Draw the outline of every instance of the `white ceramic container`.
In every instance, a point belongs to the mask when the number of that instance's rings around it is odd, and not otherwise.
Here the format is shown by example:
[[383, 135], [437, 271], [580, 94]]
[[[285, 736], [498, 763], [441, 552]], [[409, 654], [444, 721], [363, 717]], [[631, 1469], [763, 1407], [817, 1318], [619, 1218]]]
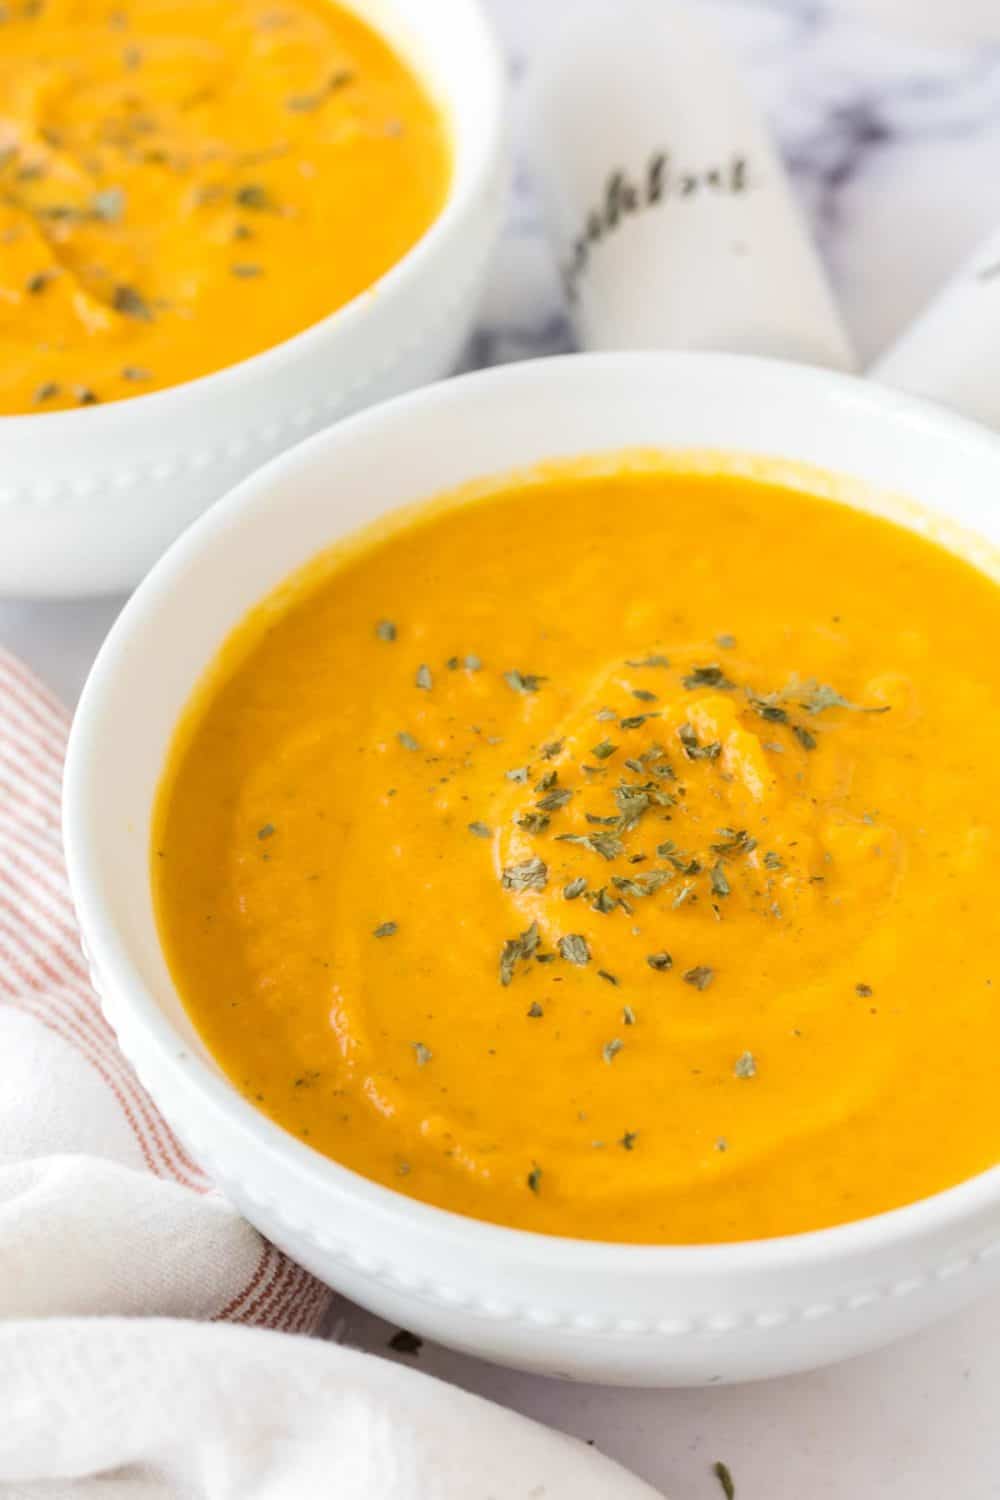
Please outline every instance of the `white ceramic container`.
[[71, 739], [65, 787], [65, 835], [71, 881], [96, 984], [122, 1047], [152, 1095], [193, 1152], [254, 1224], [330, 1284], [397, 1323], [465, 1350], [520, 1367], [610, 1382], [661, 1385], [743, 1380], [814, 1367], [878, 1346], [947, 1312], [1000, 1282], [1000, 1167], [913, 1206], [842, 1227], [770, 1241], [701, 1247], [661, 1247], [579, 1242], [495, 1227], [414, 1202], [325, 1159], [254, 1110], [229, 1084], [197, 1038], [174, 989], [158, 942], [147, 874], [151, 806], [172, 731], [197, 678], [249, 607], [320, 548], [386, 510], [465, 482], [549, 458], [638, 446], [716, 451], [737, 467], [765, 456], [833, 472], [827, 492], [931, 534], [995, 574], [1000, 540], [1000, 440], [959, 417], [848, 376], [727, 354], [631, 354], [586, 355], [512, 366], [433, 387], [355, 416], [277, 459], [245, 482], [186, 533], [148, 577], [113, 628], [84, 692]]
[[502, 60], [477, 0], [341, 0], [384, 34], [427, 81], [451, 125], [455, 155], [453, 183], [444, 210], [415, 247], [368, 291], [314, 326], [263, 353], [210, 375], [130, 400], [76, 410], [0, 417], [0, 597], [68, 597], [121, 591], [133, 587], [174, 538], [211, 503], [269, 458], [349, 412], [440, 377], [453, 368], [473, 323], [492, 247], [502, 222], [507, 179], [504, 136], [505, 88]]

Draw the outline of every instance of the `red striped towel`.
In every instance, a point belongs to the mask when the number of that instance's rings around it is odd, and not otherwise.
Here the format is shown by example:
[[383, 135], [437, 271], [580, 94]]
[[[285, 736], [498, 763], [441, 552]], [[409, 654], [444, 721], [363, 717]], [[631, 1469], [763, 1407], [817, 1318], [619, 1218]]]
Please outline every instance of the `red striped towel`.
[[214, 1319], [311, 1332], [322, 1319], [330, 1293], [256, 1233], [217, 1192], [177, 1139], [122, 1056], [87, 978], [66, 879], [60, 836], [60, 786], [69, 720], [64, 708], [17, 661], [0, 651], [0, 1317], [84, 1313], [154, 1314]]

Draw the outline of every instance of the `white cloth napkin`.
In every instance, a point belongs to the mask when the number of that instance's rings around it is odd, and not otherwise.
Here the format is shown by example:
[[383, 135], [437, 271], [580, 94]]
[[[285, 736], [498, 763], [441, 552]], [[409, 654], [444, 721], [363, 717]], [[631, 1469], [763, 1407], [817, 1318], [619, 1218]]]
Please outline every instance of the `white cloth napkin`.
[[63, 709], [11, 658], [0, 651], [0, 1406], [0, 1497], [237, 1500], [546, 1500], [650, 1500], [652, 1491], [581, 1444], [390, 1361], [264, 1329], [314, 1331], [331, 1294], [246, 1225], [190, 1160], [117, 1049], [84, 971], [64, 873], [59, 832], [59, 791], [67, 722]]

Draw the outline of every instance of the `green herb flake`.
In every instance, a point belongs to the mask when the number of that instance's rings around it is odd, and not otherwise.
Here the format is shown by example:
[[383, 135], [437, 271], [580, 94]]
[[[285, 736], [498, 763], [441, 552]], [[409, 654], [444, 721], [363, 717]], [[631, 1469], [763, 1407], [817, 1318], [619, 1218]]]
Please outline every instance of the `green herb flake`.
[[73, 392], [78, 402], [82, 406], [86, 406], [98, 404], [99, 398], [92, 388], [84, 386], [76, 386]]
[[375, 628], [375, 633], [378, 639], [384, 642], [389, 643], [396, 641], [398, 632], [396, 624], [392, 621], [388, 619], [381, 619], [377, 621]]
[[643, 659], [633, 660], [626, 660], [626, 665], [633, 668], [669, 668], [670, 664], [669, 660], [665, 655], [653, 654]]
[[141, 321], [149, 322], [153, 321], [153, 313], [146, 299], [139, 293], [137, 289], [127, 284], [120, 284], [115, 287], [112, 298], [112, 305], [114, 310], [125, 316]]
[[616, 988], [619, 983], [617, 976], [606, 970], [600, 968], [597, 972], [599, 977]]
[[716, 1461], [712, 1467], [712, 1471], [717, 1479], [726, 1500], [735, 1500], [736, 1492], [734, 1482], [728, 1467], [723, 1461]]
[[710, 872], [710, 883], [713, 894], [720, 897], [725, 897], [731, 895], [731, 887], [725, 873], [721, 859], [715, 863]]
[[419, 743], [413, 735], [406, 731], [400, 731], [397, 737], [400, 744], [403, 748], [412, 751], [416, 751], [420, 748]]
[[52, 399], [60, 394], [60, 386], [55, 382], [50, 381], [44, 383], [36, 388], [33, 399], [36, 403], [40, 404]]
[[627, 716], [620, 719], [619, 724], [620, 728], [627, 731], [639, 728], [651, 718], [658, 717], [656, 712]]
[[482, 661], [477, 655], [470, 653], [465, 656], [464, 663], [466, 669], [473, 672], [479, 672], [482, 668]]
[[538, 924], [534, 922], [516, 938], [506, 940], [501, 950], [499, 966], [499, 975], [501, 984], [506, 987], [512, 982], [518, 961], [531, 959], [535, 955], [539, 941]]
[[586, 965], [590, 960], [591, 956], [589, 946], [585, 937], [579, 934], [569, 934], [559, 938], [557, 946], [560, 954], [565, 961], [581, 966]]
[[535, 857], [503, 869], [501, 880], [504, 889], [516, 892], [522, 892], [528, 890], [545, 890], [548, 878], [548, 868], [540, 858]]
[[241, 207], [257, 212], [274, 211], [276, 206], [268, 191], [263, 185], [252, 183], [239, 187], [234, 196], [235, 200]]
[[503, 673], [503, 679], [513, 691], [523, 694], [530, 694], [537, 693], [546, 678], [532, 673], [523, 673], [515, 669]]
[[540, 811], [530, 810], [518, 816], [515, 820], [517, 826], [528, 833], [537, 834], [544, 832], [549, 826], [551, 820], [547, 813]]
[[121, 187], [111, 187], [102, 190], [93, 195], [89, 204], [89, 212], [92, 217], [106, 223], [117, 223], [122, 219], [126, 205], [126, 193]]
[[605, 722], [614, 720], [618, 717], [615, 710], [609, 707], [602, 707], [595, 715], [596, 720], [600, 722]]
[[133, 382], [144, 382], [152, 379], [152, 373], [148, 368], [130, 365], [121, 368], [121, 378], [126, 381]]
[[621, 1147], [627, 1151], [633, 1151], [638, 1137], [638, 1132], [630, 1131], [626, 1130], [623, 1136], [618, 1143]]
[[704, 991], [712, 984], [714, 977], [714, 971], [710, 966], [700, 965], [690, 969], [683, 974], [684, 981], [699, 991]]
[[50, 271], [42, 270], [29, 277], [25, 283], [25, 290], [29, 295], [36, 296], [44, 292], [52, 277]]
[[257, 838], [262, 841], [271, 838], [276, 832], [276, 827], [272, 823], [268, 823], [257, 829]]
[[689, 690], [695, 690], [703, 688], [711, 688], [724, 691], [733, 690], [736, 684], [729, 679], [720, 665], [716, 664], [696, 666], [689, 672], [682, 677], [682, 685]]
[[855, 985], [855, 990], [858, 996], [865, 998], [872, 996], [873, 990], [871, 986], [866, 983], [860, 982]]
[[632, 696], [641, 701], [646, 702], [651, 702], [656, 701], [657, 695], [653, 692], [643, 689], [631, 689]]
[[556, 758], [563, 750], [565, 741], [561, 739], [560, 740], [549, 742], [541, 746], [540, 753], [543, 759], [550, 760]]
[[545, 1015], [542, 1006], [536, 1001], [531, 1005], [526, 1013], [528, 1017], [534, 1019], [541, 1018]]
[[733, 1070], [735, 1077], [742, 1079], [753, 1079], [757, 1073], [757, 1067], [754, 1055], [749, 1051], [744, 1051], [736, 1061]]
[[415, 678], [415, 684], [417, 688], [426, 691], [431, 691], [433, 684], [433, 679], [431, 671], [427, 664], [423, 663], [418, 668]]
[[413, 1049], [418, 1067], [424, 1067], [432, 1058], [434, 1053], [423, 1043], [418, 1041], [411, 1044]]
[[621, 841], [616, 835], [609, 833], [597, 833], [585, 835], [577, 835], [565, 834], [557, 835], [557, 840], [578, 845], [598, 854], [607, 861], [612, 861], [623, 853], [624, 847]]
[[647, 964], [655, 971], [660, 972], [668, 971], [672, 966], [673, 961], [671, 955], [665, 951], [660, 951], [647, 955]]
[[468, 824], [468, 830], [474, 834], [477, 838], [487, 839], [492, 837], [492, 831], [489, 826], [480, 821], [473, 821]]
[[322, 87], [310, 93], [290, 96], [285, 100], [285, 106], [289, 111], [299, 113], [316, 111], [334, 94], [354, 81], [356, 76], [353, 71], [342, 69], [333, 74]]
[[696, 733], [690, 723], [686, 723], [678, 727], [677, 733], [685, 754], [690, 761], [699, 759], [716, 760], [721, 753], [722, 747], [720, 742], [716, 741], [706, 745], [701, 745]]
[[586, 877], [581, 876], [575, 878], [565, 885], [562, 893], [565, 900], [574, 900], [583, 894], [587, 888], [587, 881]]
[[540, 1191], [542, 1175], [542, 1169], [536, 1164], [534, 1164], [526, 1179], [526, 1184], [530, 1191], [537, 1195]]
[[603, 761], [614, 755], [619, 747], [615, 744], [605, 738], [598, 744], [592, 747], [590, 753], [594, 755], [597, 759]]
[[377, 938], [383, 938], [394, 935], [398, 929], [398, 924], [394, 921], [389, 920], [382, 923], [374, 929], [373, 935]]
[[727, 633], [723, 633], [715, 637], [716, 644], [723, 649], [730, 650], [736, 648], [737, 642], [734, 635]]
[[783, 869], [783, 862], [780, 855], [775, 850], [765, 852], [763, 859], [764, 866], [769, 870], [774, 871]]
[[623, 1048], [624, 1044], [620, 1039], [614, 1038], [605, 1044], [602, 1050], [602, 1055], [603, 1061], [607, 1064], [611, 1064], [617, 1055]]
[[624, 1026], [634, 1026], [636, 1023], [636, 1016], [634, 1011], [631, 1006], [627, 1005], [623, 1007], [622, 1017]]
[[540, 809], [547, 812], [559, 810], [566, 806], [571, 800], [573, 796], [573, 791], [569, 789], [562, 789], [558, 788], [547, 793], [537, 804]]
[[817, 745], [816, 739], [813, 735], [805, 726], [798, 724], [793, 724], [791, 727], [796, 738], [802, 747], [807, 751], [812, 751], [816, 749]]
[[506, 770], [505, 775], [507, 780], [518, 783], [526, 783], [528, 779], [530, 768], [527, 766]]

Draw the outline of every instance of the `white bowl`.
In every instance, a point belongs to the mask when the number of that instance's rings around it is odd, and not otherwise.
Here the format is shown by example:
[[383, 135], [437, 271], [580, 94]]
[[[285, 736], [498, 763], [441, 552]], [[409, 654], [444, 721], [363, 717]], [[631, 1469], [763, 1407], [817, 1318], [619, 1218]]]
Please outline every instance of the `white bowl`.
[[331, 1285], [400, 1324], [447, 1343], [515, 1366], [619, 1383], [686, 1384], [767, 1376], [817, 1366], [880, 1345], [958, 1306], [1000, 1280], [1000, 1168], [901, 1210], [820, 1232], [750, 1243], [672, 1248], [582, 1242], [505, 1229], [417, 1203], [323, 1158], [259, 1113], [229, 1084], [194, 1032], [171, 981], [157, 938], [148, 871], [151, 806], [173, 729], [196, 680], [247, 609], [320, 548], [393, 506], [543, 459], [640, 445], [774, 456], [852, 476], [832, 488], [854, 505], [896, 516], [995, 570], [1000, 530], [1000, 440], [960, 418], [849, 377], [738, 356], [687, 353], [578, 356], [512, 366], [439, 385], [363, 413], [287, 453], [244, 483], [181, 539], [139, 589], [111, 633], [84, 692], [71, 739], [65, 785], [65, 835], [71, 881], [95, 981], [120, 1042], [148, 1089], [193, 1152], [254, 1224]]
[[393, 43], [429, 85], [452, 129], [455, 173], [444, 209], [417, 244], [368, 291], [305, 331], [247, 360], [206, 376], [126, 401], [68, 411], [0, 417], [0, 596], [31, 597], [83, 596], [132, 588], [175, 537], [212, 502], [269, 458], [339, 417], [449, 373], [471, 330], [493, 245], [502, 221], [507, 181], [504, 65], [477, 0], [345, 0]]

